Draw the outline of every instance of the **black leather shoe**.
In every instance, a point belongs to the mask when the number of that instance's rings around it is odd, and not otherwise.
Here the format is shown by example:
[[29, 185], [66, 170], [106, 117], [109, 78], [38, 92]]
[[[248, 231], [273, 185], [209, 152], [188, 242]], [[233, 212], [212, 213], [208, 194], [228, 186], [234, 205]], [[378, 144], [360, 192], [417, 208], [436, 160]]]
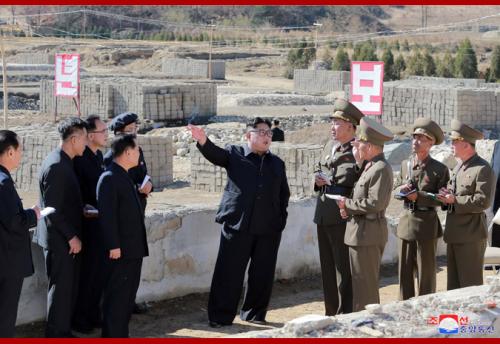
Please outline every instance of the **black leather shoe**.
[[76, 323], [72, 325], [72, 330], [73, 330], [80, 333], [88, 334], [92, 332], [94, 328], [92, 325], [88, 324], [78, 323]]
[[229, 326], [232, 324], [225, 324], [214, 321], [209, 321], [209, 326], [213, 328], [220, 328], [225, 326]]
[[144, 302], [139, 304], [137, 303], [135, 303], [134, 306], [132, 313], [135, 314], [143, 314], [147, 313], [148, 309], [147, 305]]

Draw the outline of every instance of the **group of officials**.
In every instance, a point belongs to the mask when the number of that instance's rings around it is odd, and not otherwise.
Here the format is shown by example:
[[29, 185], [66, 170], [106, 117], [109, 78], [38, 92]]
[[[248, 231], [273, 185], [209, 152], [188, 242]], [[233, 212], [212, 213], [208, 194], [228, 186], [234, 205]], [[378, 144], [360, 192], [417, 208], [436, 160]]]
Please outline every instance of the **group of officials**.
[[[482, 265], [486, 244], [486, 210], [492, 202], [496, 176], [488, 163], [477, 155], [474, 143], [483, 136], [480, 132], [456, 120], [451, 121], [451, 140], [454, 154], [459, 163], [450, 175], [447, 167], [429, 156], [431, 147], [444, 142], [444, 132], [435, 122], [427, 118], [418, 118], [411, 129], [413, 153], [402, 164], [395, 192], [392, 169], [383, 154], [384, 143], [394, 138], [392, 133], [378, 122], [366, 117], [352, 103], [338, 98], [331, 116], [331, 139], [325, 146], [315, 174], [314, 189], [318, 195], [314, 218], [317, 228], [326, 315], [332, 315], [363, 310], [367, 304], [379, 303], [379, 269], [388, 234], [385, 212], [393, 196], [400, 200], [402, 213], [398, 226], [400, 299], [432, 293], [436, 290], [436, 244], [443, 231], [436, 210], [440, 207], [447, 212], [445, 239], [447, 246], [448, 290], [482, 284]], [[142, 152], [136, 140], [137, 116], [131, 112], [116, 116], [110, 127], [116, 133], [110, 149], [103, 157], [102, 151], [107, 139], [107, 126], [98, 116], [90, 116], [84, 121], [74, 118], [63, 120], [58, 127], [62, 144], [45, 159], [40, 170], [40, 207], [24, 210], [9, 173], [20, 164], [22, 148], [16, 133], [0, 130], [0, 244], [0, 336], [13, 336], [19, 297], [23, 278], [33, 273], [28, 229], [39, 224], [33, 240], [43, 247], [49, 284], [46, 337], [72, 337], [71, 329], [102, 327], [103, 337], [128, 337], [128, 325], [140, 279], [142, 260], [148, 253], [144, 216], [147, 197], [154, 186], [146, 181], [147, 169]], [[248, 276], [243, 303], [239, 312], [241, 320], [262, 324], [266, 322], [266, 315], [271, 295], [279, 246], [288, 215], [287, 210], [290, 194], [284, 162], [269, 150], [277, 124], [272, 126], [270, 121], [257, 117], [247, 126], [246, 144], [219, 147], [208, 138], [202, 128], [192, 125], [188, 127], [202, 155], [212, 163], [227, 170], [228, 179], [216, 217], [221, 226], [220, 243], [209, 295], [208, 316], [210, 327], [230, 326], [237, 314], [246, 272]], [[55, 207], [55, 212], [44, 217], [40, 208]]]
[[452, 120], [450, 137], [453, 153], [459, 162], [450, 175], [448, 168], [431, 157], [429, 153], [432, 146], [444, 142], [444, 133], [438, 124], [428, 118], [415, 119], [412, 130], [412, 153], [408, 160], [402, 161], [400, 174], [394, 186], [391, 167], [385, 159], [383, 152], [384, 142], [391, 140], [393, 136], [389, 130], [370, 118], [366, 118], [354, 105], [344, 100], [336, 100], [331, 118], [331, 141], [325, 145], [315, 178], [315, 189], [318, 195], [314, 221], [317, 225], [326, 314], [331, 315], [363, 310], [367, 304], [379, 303], [379, 273], [381, 260], [388, 237], [388, 231], [385, 211], [392, 196], [401, 201], [402, 211], [397, 229], [399, 261], [400, 300], [436, 292], [436, 245], [443, 232], [437, 213], [438, 207], [446, 211], [446, 230], [443, 237], [447, 245], [447, 290], [483, 284], [483, 260], [486, 247], [487, 229], [485, 210], [490, 207], [495, 189], [495, 174], [488, 163], [476, 154], [475, 142], [483, 137], [482, 133], [456, 120]]
[[98, 116], [90, 116], [84, 121], [78, 118], [66, 118], [57, 125], [62, 145], [50, 153], [43, 162], [39, 173], [40, 205], [24, 210], [10, 174], [21, 163], [22, 145], [19, 138], [13, 131], [0, 130], [0, 196], [2, 205], [0, 219], [0, 313], [0, 337], [10, 337], [14, 335], [17, 309], [23, 278], [34, 273], [31, 254], [29, 228], [37, 227], [32, 240], [43, 248], [48, 282], [46, 337], [74, 337], [72, 330], [84, 332], [101, 327], [103, 337], [127, 337], [129, 320], [135, 305], [135, 298], [139, 283], [143, 257], [148, 255], [144, 214], [147, 196], [153, 188], [150, 181], [144, 182], [147, 170], [143, 155], [136, 139], [137, 115], [126, 112], [114, 118], [109, 128], [116, 133], [110, 149], [104, 156], [102, 151], [107, 144], [108, 128]]

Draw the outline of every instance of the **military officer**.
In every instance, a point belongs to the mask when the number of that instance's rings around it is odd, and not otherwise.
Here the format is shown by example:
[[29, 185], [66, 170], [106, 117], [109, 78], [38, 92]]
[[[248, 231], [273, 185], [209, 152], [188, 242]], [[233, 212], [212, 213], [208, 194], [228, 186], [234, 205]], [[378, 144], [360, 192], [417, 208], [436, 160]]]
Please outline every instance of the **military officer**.
[[356, 163], [352, 150], [352, 143], [354, 139], [356, 128], [363, 115], [360, 110], [346, 100], [339, 99], [334, 102], [334, 111], [331, 117], [331, 139], [325, 146], [322, 153], [315, 179], [314, 189], [318, 194], [314, 220], [317, 225], [318, 241], [324, 293], [325, 314], [331, 316], [352, 311], [352, 287], [349, 260], [349, 253], [348, 248], [344, 243], [346, 220], [341, 218], [338, 207], [335, 201], [326, 197], [326, 194], [336, 194], [349, 197], [360, 174], [356, 172]]
[[446, 187], [449, 179], [449, 172], [446, 166], [430, 157], [429, 153], [432, 146], [441, 144], [444, 139], [444, 134], [438, 124], [428, 118], [419, 118], [414, 121], [413, 129], [412, 156], [401, 163], [401, 172], [398, 184], [404, 183], [400, 191], [408, 196], [402, 197], [404, 210], [400, 219], [397, 229], [399, 256], [399, 267], [400, 299], [405, 300], [415, 296], [414, 276], [417, 275], [417, 284], [418, 296], [436, 292], [436, 252], [437, 238], [442, 236], [442, 228], [435, 208], [442, 204], [434, 197], [442, 187]]
[[385, 217], [385, 210], [389, 204], [393, 182], [392, 168], [385, 159], [383, 152], [384, 142], [391, 140], [393, 136], [389, 130], [372, 119], [365, 117], [360, 120], [359, 134], [353, 144], [356, 161], [362, 166], [361, 175], [354, 188], [352, 198], [340, 197], [338, 204], [342, 218], [349, 218], [346, 229], [344, 241], [348, 246], [352, 279], [353, 301], [353, 311], [362, 311], [365, 305], [373, 303], [379, 303], [379, 274], [381, 259], [388, 236], [387, 221]]
[[475, 144], [478, 139], [483, 139], [482, 133], [457, 120], [451, 120], [451, 138], [454, 155], [460, 162], [454, 170], [447, 188], [442, 188], [437, 197], [446, 205], [447, 215], [444, 239], [447, 244], [447, 289], [449, 290], [483, 284], [483, 264], [487, 235], [487, 230], [485, 210], [491, 205], [495, 181], [495, 174], [490, 165], [476, 153]]

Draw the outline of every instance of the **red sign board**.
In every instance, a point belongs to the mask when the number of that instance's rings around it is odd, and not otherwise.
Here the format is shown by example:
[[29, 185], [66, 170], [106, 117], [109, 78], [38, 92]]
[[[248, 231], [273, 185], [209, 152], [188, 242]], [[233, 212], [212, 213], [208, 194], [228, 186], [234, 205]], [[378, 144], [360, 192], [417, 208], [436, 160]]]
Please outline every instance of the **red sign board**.
[[384, 67], [384, 62], [364, 62], [353, 61], [351, 64], [351, 92], [350, 101], [366, 115], [382, 115], [382, 110], [383, 83]]
[[78, 98], [79, 90], [79, 85], [80, 55], [78, 54], [55, 54], [55, 95], [58, 96], [71, 97]]

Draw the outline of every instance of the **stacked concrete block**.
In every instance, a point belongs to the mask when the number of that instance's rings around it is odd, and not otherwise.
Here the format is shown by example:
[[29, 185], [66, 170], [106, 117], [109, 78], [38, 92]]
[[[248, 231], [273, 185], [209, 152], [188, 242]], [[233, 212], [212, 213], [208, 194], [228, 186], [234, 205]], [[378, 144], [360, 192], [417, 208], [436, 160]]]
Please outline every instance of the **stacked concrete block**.
[[[208, 78], [208, 72], [209, 60], [182, 59], [178, 58], [164, 58], [162, 61], [162, 72], [168, 76], [181, 78], [185, 77]], [[225, 62], [221, 60], [211, 60], [211, 79], [225, 79]]]
[[446, 85], [460, 87], [466, 87], [470, 88], [483, 87], [487, 84], [484, 79], [476, 79], [454, 78], [431, 77], [419, 76], [409, 76], [404, 80], [431, 83], [442, 85]]
[[[20, 136], [23, 147], [23, 159], [21, 164], [13, 175], [17, 187], [23, 190], [31, 190], [35, 191], [39, 189], [38, 180], [38, 175], [41, 164], [49, 153], [59, 145], [59, 137], [55, 134], [39, 134], [31, 133], [24, 135], [21, 132]], [[138, 135], [138, 142], [142, 149], [148, 166], [148, 171], [157, 190], [165, 186], [173, 181], [173, 166], [172, 141], [170, 137]]]
[[38, 178], [39, 170], [42, 163], [48, 154], [59, 145], [59, 138], [55, 135], [32, 135], [26, 136], [20, 135], [23, 148], [23, 157], [20, 165], [13, 175], [13, 178], [16, 183], [16, 187], [22, 190], [39, 190]]
[[350, 72], [344, 71], [307, 70], [303, 69], [296, 69], [294, 72], [294, 91], [299, 93], [312, 94], [324, 94], [336, 91], [343, 91], [346, 84], [350, 84]]
[[[292, 197], [307, 197], [313, 195], [313, 177], [315, 169], [320, 159], [322, 147], [318, 145], [296, 145], [285, 143], [273, 143], [271, 150], [285, 162], [287, 177]], [[197, 148], [193, 145], [191, 148], [191, 184], [195, 189], [212, 192], [222, 192], [227, 181], [227, 176], [225, 170], [212, 164], [201, 155]], [[223, 148], [224, 143], [216, 143]]]
[[55, 54], [39, 53], [18, 53], [7, 58], [7, 61], [12, 63], [27, 64], [50, 64], [55, 65]]
[[[82, 117], [91, 114], [96, 114], [106, 118], [111, 118], [121, 113], [128, 111], [134, 112], [144, 119], [150, 119], [154, 121], [161, 121], [184, 120], [195, 114], [202, 117], [215, 115], [217, 110], [217, 89], [215, 84], [182, 82], [175, 83], [153, 80], [122, 78], [100, 78], [96, 79], [83, 79], [80, 84], [81, 96], [80, 95]], [[44, 79], [41, 83], [40, 100], [40, 112], [53, 116], [56, 110], [56, 99], [54, 95], [54, 81]], [[65, 116], [78, 114], [72, 98], [57, 97], [57, 114]]]
[[500, 85], [484, 87], [480, 80], [470, 80], [472, 84], [477, 83], [480, 87], [464, 87], [463, 78], [458, 80], [441, 78], [433, 78], [429, 80], [425, 79], [410, 79], [384, 83], [383, 113], [382, 118], [384, 124], [392, 126], [410, 126], [417, 117], [430, 117], [443, 127], [448, 128], [452, 119], [456, 118], [477, 128], [498, 128], [500, 121], [498, 115], [500, 108]]
[[148, 172], [152, 179], [152, 182], [156, 189], [156, 191], [160, 191], [159, 188], [163, 188], [173, 181], [173, 149], [171, 137], [140, 135], [138, 135], [138, 142], [143, 151], [144, 156], [148, 167]]

